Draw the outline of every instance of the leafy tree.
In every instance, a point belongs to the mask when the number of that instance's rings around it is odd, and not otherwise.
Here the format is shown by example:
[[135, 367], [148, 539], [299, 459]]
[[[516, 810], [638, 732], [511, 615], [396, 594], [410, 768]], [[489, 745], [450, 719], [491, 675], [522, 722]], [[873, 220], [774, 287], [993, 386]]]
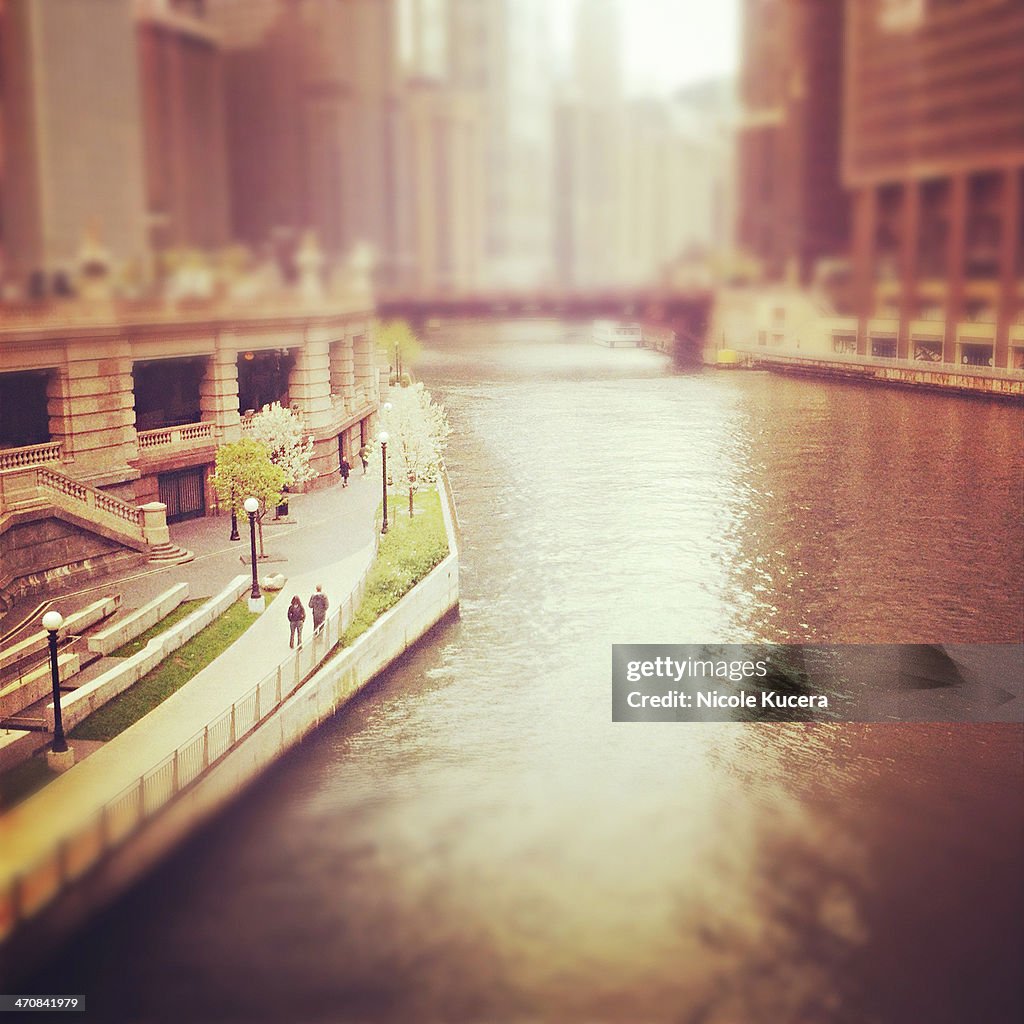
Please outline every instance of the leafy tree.
[[423, 485], [435, 483], [450, 431], [444, 407], [434, 403], [420, 382], [412, 387], [399, 390], [389, 398], [391, 409], [381, 413], [382, 425], [389, 432], [388, 457], [390, 474], [397, 481], [402, 481], [408, 488], [410, 518], [413, 514], [414, 493]]
[[403, 320], [393, 320], [380, 323], [375, 327], [374, 336], [377, 347], [391, 364], [395, 364], [395, 373], [401, 367], [411, 366], [417, 358], [422, 348], [421, 344], [408, 323]]
[[285, 481], [285, 471], [281, 466], [274, 464], [264, 443], [246, 438], [220, 447], [217, 452], [214, 485], [219, 500], [231, 508], [245, 521], [247, 517], [244, 507], [245, 499], [255, 497], [259, 503], [256, 519], [258, 529], [260, 557], [265, 557], [262, 523], [266, 512], [280, 502]]
[[283, 469], [285, 475], [284, 484], [289, 487], [313, 479], [317, 474], [310, 464], [313, 453], [313, 438], [305, 434], [301, 417], [292, 410], [281, 406], [278, 401], [266, 406], [252, 418], [252, 426], [247, 436], [267, 447], [271, 462]]

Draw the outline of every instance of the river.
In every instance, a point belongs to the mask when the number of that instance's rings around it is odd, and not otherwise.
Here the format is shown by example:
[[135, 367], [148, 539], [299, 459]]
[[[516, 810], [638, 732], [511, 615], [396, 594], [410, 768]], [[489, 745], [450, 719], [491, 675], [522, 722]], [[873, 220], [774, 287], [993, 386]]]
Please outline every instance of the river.
[[464, 531], [461, 612], [252, 787], [251, 791], [67, 945], [33, 986], [87, 994], [91, 1021], [639, 1021], [850, 1024], [1017, 1020], [1021, 1007], [1022, 729], [1018, 726], [611, 723], [611, 644], [763, 641], [1020, 642], [1023, 627], [1021, 411], [993, 402], [738, 371], [677, 372], [655, 352], [600, 348], [559, 325], [445, 328], [431, 337], [418, 368], [454, 426], [448, 463]]

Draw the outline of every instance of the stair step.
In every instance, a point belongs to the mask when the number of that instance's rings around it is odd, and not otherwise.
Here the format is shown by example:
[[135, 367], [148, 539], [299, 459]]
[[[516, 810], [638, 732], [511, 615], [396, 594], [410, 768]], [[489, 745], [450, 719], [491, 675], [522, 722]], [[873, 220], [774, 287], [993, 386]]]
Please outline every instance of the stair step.
[[154, 545], [150, 550], [149, 564], [165, 565], [180, 564], [190, 561], [195, 557], [193, 552], [172, 544]]

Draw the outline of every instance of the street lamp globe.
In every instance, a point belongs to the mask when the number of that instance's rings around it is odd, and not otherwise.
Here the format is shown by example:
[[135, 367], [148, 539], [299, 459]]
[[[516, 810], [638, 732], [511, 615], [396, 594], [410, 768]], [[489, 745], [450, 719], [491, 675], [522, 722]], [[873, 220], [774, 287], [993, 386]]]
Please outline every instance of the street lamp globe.
[[392, 408], [392, 404], [389, 402], [384, 402], [381, 407], [382, 412], [386, 413], [390, 412]]
[[249, 497], [244, 502], [243, 507], [246, 512], [251, 515], [255, 514], [258, 510], [259, 506], [258, 500], [254, 497]]
[[386, 445], [389, 440], [389, 434], [385, 431], [381, 431], [378, 436], [379, 443]]
[[45, 630], [52, 632], [58, 630], [63, 623], [63, 616], [57, 610], [51, 610], [44, 614], [42, 618], [42, 624]]

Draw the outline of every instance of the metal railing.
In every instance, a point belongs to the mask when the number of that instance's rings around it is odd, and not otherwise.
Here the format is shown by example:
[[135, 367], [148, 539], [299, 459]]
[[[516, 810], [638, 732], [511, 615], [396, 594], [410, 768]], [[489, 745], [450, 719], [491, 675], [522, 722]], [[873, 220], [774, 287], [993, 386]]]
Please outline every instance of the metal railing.
[[[184, 743], [126, 786], [119, 794], [105, 802], [89, 821], [58, 841], [50, 852], [28, 870], [13, 877], [6, 893], [6, 908], [0, 900], [0, 941], [54, 897], [58, 892], [131, 835], [139, 827], [234, 750], [256, 728], [283, 705], [324, 662], [351, 623], [364, 594], [375, 561], [373, 557], [351, 593], [306, 645], [295, 650], [253, 687]], [[375, 530], [374, 557], [381, 537]]]
[[901, 359], [879, 356], [858, 355], [851, 353], [800, 353], [768, 347], [737, 347], [734, 351], [759, 359], [776, 362], [787, 362], [795, 365], [826, 364], [841, 368], [845, 366], [874, 370], [894, 368], [917, 371], [929, 374], [1019, 381], [1024, 373], [1024, 367], [1012, 368], [996, 368], [921, 359]]

